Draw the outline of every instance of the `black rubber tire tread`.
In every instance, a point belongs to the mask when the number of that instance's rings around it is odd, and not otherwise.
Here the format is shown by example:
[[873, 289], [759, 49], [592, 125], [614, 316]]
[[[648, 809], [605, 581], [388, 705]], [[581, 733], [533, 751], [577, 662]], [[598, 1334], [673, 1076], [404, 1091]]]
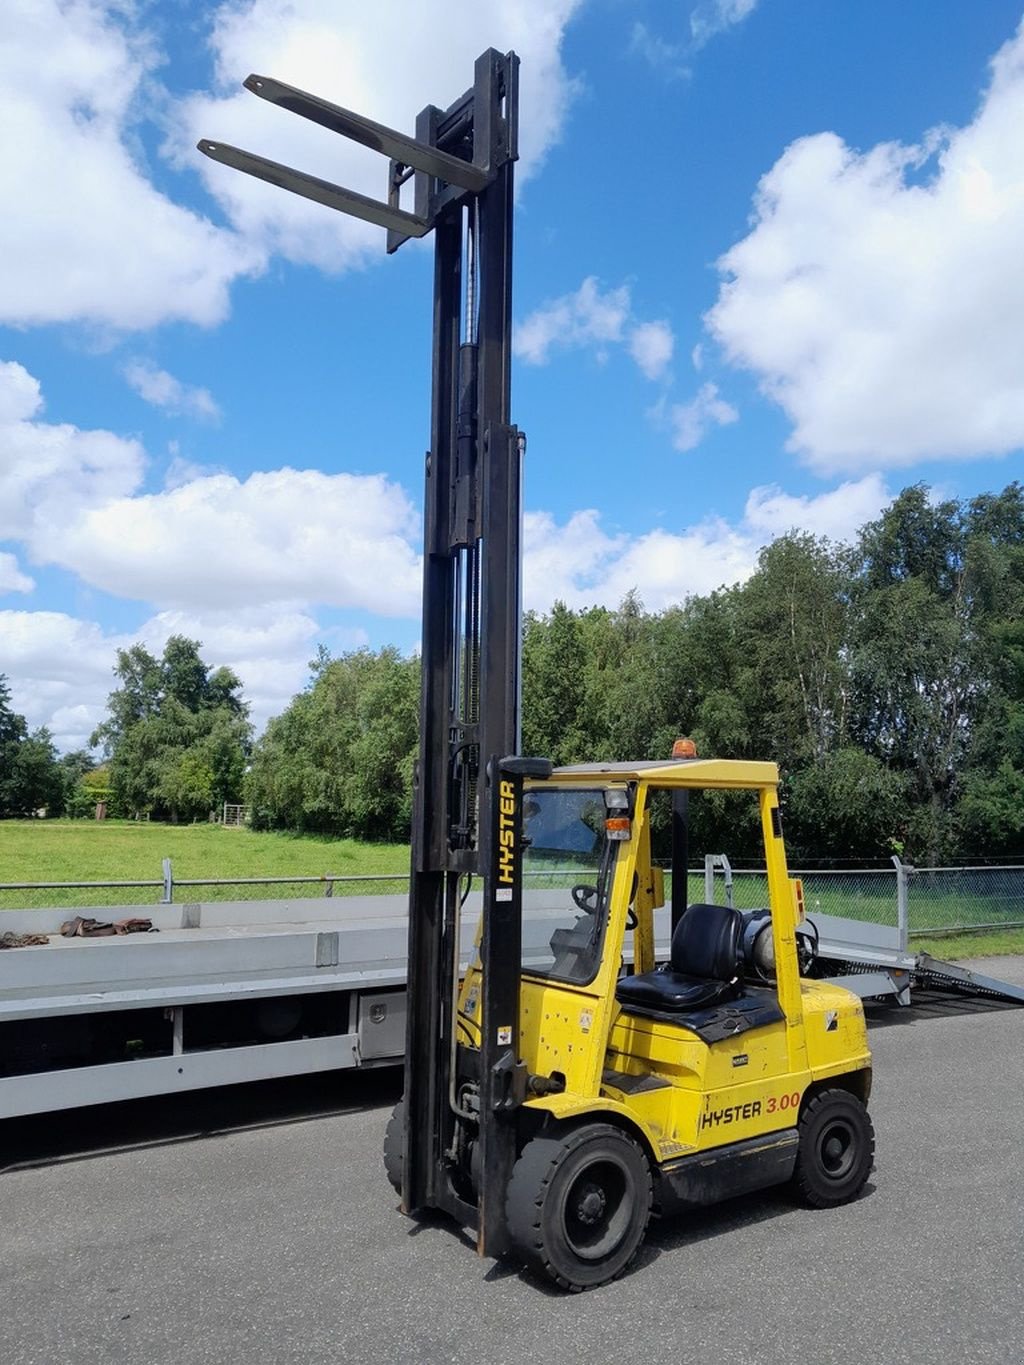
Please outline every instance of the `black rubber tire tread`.
[[383, 1147], [383, 1155], [385, 1170], [389, 1181], [397, 1193], [401, 1194], [403, 1167], [404, 1117], [404, 1096], [396, 1104], [389, 1119], [385, 1132]]
[[[873, 1167], [875, 1142], [873, 1126], [866, 1107], [856, 1095], [845, 1089], [831, 1088], [816, 1093], [805, 1105], [798, 1124], [799, 1150], [792, 1183], [802, 1202], [812, 1208], [831, 1208], [851, 1201], [859, 1195]], [[830, 1173], [822, 1156], [823, 1137], [833, 1124], [850, 1136], [852, 1149], [849, 1160], [840, 1173]]]
[[[595, 1123], [548, 1131], [527, 1142], [513, 1170], [506, 1196], [506, 1219], [513, 1251], [529, 1268], [548, 1277], [562, 1288], [576, 1293], [617, 1279], [629, 1269], [642, 1244], [650, 1215], [653, 1191], [649, 1161], [642, 1147], [623, 1130], [611, 1124]], [[559, 1246], [560, 1238], [552, 1236], [549, 1196], [559, 1194], [559, 1176], [579, 1165], [581, 1149], [591, 1148], [596, 1158], [610, 1147], [620, 1155], [631, 1170], [635, 1208], [625, 1235], [609, 1256], [599, 1261], [584, 1262], [574, 1258], [569, 1247]]]

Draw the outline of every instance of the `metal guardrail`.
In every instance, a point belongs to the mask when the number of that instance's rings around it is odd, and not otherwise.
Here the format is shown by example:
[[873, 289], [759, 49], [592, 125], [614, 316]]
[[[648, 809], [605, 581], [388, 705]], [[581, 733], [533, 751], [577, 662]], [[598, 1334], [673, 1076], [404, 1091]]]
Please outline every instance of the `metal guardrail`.
[[[894, 858], [892, 869], [791, 870], [803, 880], [807, 912], [881, 924], [902, 930], [907, 938], [1024, 927], [1024, 865], [917, 869]], [[0, 910], [182, 903], [192, 901], [285, 899], [395, 893], [408, 885], [408, 873], [344, 874], [231, 878], [175, 878], [170, 858], [164, 860], [161, 879], [93, 881], [0, 882]], [[728, 868], [733, 903], [740, 909], [758, 908], [769, 903], [764, 870]], [[709, 884], [719, 900], [725, 897], [720, 879], [708, 884], [705, 869], [691, 869], [688, 875], [688, 901], [707, 900]], [[669, 890], [672, 878], [666, 873], [666, 886]]]
[[[408, 884], [408, 873], [340, 874], [231, 878], [175, 878], [171, 859], [164, 859], [161, 880], [49, 881], [0, 883], [0, 909], [71, 908], [129, 905], [186, 903], [190, 901], [288, 899], [380, 894], [399, 890]], [[149, 896], [139, 896], [140, 891], [151, 892]]]

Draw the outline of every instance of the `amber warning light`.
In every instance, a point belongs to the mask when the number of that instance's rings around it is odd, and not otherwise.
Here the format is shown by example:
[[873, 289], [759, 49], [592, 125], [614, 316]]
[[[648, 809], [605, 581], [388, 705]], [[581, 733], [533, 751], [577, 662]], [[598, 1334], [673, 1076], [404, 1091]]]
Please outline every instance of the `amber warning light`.
[[673, 744], [671, 755], [672, 759], [692, 759], [697, 757], [697, 751], [695, 742], [692, 739], [683, 737], [675, 740]]

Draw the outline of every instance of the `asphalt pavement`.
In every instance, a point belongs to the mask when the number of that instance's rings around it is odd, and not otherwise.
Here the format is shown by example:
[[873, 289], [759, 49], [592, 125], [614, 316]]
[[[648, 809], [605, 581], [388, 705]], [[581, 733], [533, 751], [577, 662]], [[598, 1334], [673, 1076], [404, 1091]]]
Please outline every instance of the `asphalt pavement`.
[[[903, 1365], [1019, 1365], [1024, 1358], [1024, 1009], [922, 996], [912, 1011], [886, 1010], [873, 1018], [877, 1166], [864, 1195], [850, 1207], [818, 1212], [795, 1207], [782, 1192], [738, 1200], [679, 1220], [653, 1224], [636, 1268], [615, 1284], [578, 1296], [562, 1295], [520, 1272], [478, 1258], [469, 1242], [448, 1226], [404, 1220], [382, 1172], [379, 1146], [399, 1081], [393, 1072], [303, 1080], [166, 1102], [147, 1102], [0, 1125], [0, 1361], [5, 1365], [191, 1365], [454, 1362], [484, 1365], [630, 1361], [679, 1365]], [[1024, 984], [1024, 959], [999, 959], [980, 968]]]

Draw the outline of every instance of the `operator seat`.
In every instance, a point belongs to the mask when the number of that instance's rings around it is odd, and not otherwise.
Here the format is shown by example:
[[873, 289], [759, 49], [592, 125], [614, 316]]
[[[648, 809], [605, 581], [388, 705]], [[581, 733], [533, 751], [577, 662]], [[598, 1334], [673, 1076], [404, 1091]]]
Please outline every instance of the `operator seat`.
[[695, 903], [684, 912], [672, 936], [670, 963], [656, 970], [622, 979], [617, 985], [616, 998], [625, 1009], [683, 1014], [735, 999], [743, 992], [739, 962], [740, 942], [743, 922], [740, 913], [734, 907]]

